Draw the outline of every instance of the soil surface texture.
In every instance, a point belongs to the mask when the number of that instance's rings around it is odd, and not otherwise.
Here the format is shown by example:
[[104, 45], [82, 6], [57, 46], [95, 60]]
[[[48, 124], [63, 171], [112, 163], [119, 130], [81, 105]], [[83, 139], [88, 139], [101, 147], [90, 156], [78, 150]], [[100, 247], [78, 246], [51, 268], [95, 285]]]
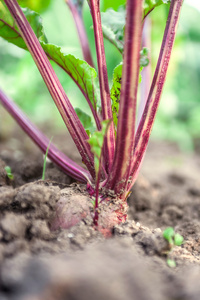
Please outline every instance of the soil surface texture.
[[[46, 179], [42, 181], [43, 156], [33, 143], [16, 127], [13, 132], [8, 133], [0, 132], [0, 300], [104, 300], [200, 300], [200, 159], [198, 154], [182, 154], [174, 144], [153, 142], [150, 143], [139, 177], [128, 200], [129, 205], [128, 220], [124, 223], [113, 228], [112, 236], [106, 239], [103, 235], [91, 226], [91, 216], [84, 216], [84, 210], [90, 200], [85, 191], [85, 186], [76, 182], [66, 175], [50, 162], [47, 162]], [[65, 199], [69, 206], [69, 221], [71, 214], [79, 214], [82, 220], [70, 228], [66, 229], [51, 230], [51, 225], [56, 213], [55, 208], [57, 202], [61, 199]], [[185, 238], [182, 246], [177, 246], [170, 250], [169, 244], [163, 237], [163, 230], [170, 226]], [[68, 137], [64, 135], [61, 138], [60, 148], [75, 161], [80, 163], [80, 158]], [[11, 167], [14, 179], [10, 180], [5, 171], [7, 164]], [[167, 263], [168, 258], [176, 262], [176, 267], [169, 267]], [[54, 142], [59, 144], [59, 137], [55, 137]]]

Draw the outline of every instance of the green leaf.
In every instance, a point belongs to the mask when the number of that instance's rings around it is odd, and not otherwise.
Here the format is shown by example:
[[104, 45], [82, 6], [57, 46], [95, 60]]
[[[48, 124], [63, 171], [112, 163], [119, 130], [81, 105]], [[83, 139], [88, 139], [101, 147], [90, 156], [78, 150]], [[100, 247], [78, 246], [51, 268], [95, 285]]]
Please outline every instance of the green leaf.
[[167, 259], [167, 263], [170, 268], [175, 268], [176, 266], [176, 262], [175, 261], [171, 259]]
[[140, 84], [142, 80], [142, 76], [141, 73], [144, 67], [147, 67], [149, 63], [148, 53], [150, 52], [148, 50], [145, 46], [140, 52], [140, 67], [139, 78], [139, 82]]
[[94, 133], [95, 129], [96, 129], [91, 117], [80, 109], [81, 108], [75, 108], [76, 114], [78, 115], [79, 119], [84, 127], [89, 136], [89, 137]]
[[[79, 87], [82, 91], [85, 96], [92, 104], [96, 112], [96, 105], [98, 97], [95, 86], [97, 74], [95, 70], [88, 63], [83, 60], [79, 59], [74, 56], [70, 54], [64, 54], [61, 48], [55, 45], [47, 43], [47, 39], [45, 35], [40, 16], [36, 13], [28, 9], [22, 9], [31, 26], [36, 35], [39, 40], [41, 45], [48, 57], [59, 65], [62, 69], [66, 71]], [[25, 44], [15, 23], [4, 1], [0, 0], [0, 36], [9, 42], [23, 49], [27, 50], [26, 44]]]
[[156, 7], [163, 4], [167, 4], [172, 0], [144, 0], [143, 7], [144, 11], [143, 14], [143, 18], [144, 18]]
[[121, 6], [118, 10], [119, 11], [112, 10], [114, 9], [109, 9], [105, 12], [101, 14], [102, 22], [102, 28], [104, 36], [107, 39], [114, 45], [115, 45], [120, 52], [123, 53], [124, 43], [124, 34], [125, 20], [125, 16], [126, 12], [125, 11], [125, 7]]
[[[102, 28], [104, 36], [107, 39], [122, 53], [123, 53], [124, 45], [124, 32], [125, 24], [126, 12], [125, 5], [119, 6], [116, 2], [116, 7], [112, 2], [105, 7], [111, 7], [118, 8], [117, 12], [112, 8], [107, 9], [105, 12], [101, 13], [102, 23]], [[144, 18], [156, 7], [162, 4], [167, 4], [171, 1], [169, 0], [144, 0], [143, 7], [144, 11], [143, 12], [143, 18]], [[124, 2], [126, 1], [122, 1], [120, 2]]]
[[[113, 116], [113, 120], [115, 125], [115, 129], [117, 127], [118, 119], [118, 115], [120, 99], [121, 88], [122, 70], [122, 68], [123, 66], [121, 62], [114, 70], [113, 75], [113, 83], [111, 89], [112, 110]], [[149, 63], [148, 54], [148, 50], [147, 48], [143, 48], [140, 53], [140, 74], [139, 81], [140, 83], [142, 79], [141, 76], [141, 72], [144, 66], [145, 68]]]
[[171, 227], [166, 228], [163, 232], [163, 236], [169, 243], [169, 244], [173, 245], [174, 244], [173, 240], [174, 234], [174, 229]]
[[14, 179], [14, 177], [11, 170], [10, 166], [6, 166], [5, 169], [6, 172], [9, 179], [12, 180]]
[[[19, 32], [18, 28], [7, 7], [4, 2], [4, 1], [0, 0], [0, 36], [9, 42], [19, 47], [27, 50], [26, 44], [25, 43]], [[46, 42], [47, 40], [44, 34], [40, 16], [36, 13], [28, 9], [23, 9], [23, 11], [33, 30], [37, 37]]]
[[181, 246], [182, 245], [184, 240], [183, 236], [181, 236], [181, 235], [177, 233], [177, 234], [174, 235], [174, 244], [177, 246]]
[[118, 10], [119, 6], [124, 5], [125, 5], [126, 1], [127, 0], [104, 0], [103, 3], [103, 10], [105, 11], [109, 8], [113, 8], [114, 10]]
[[29, 8], [30, 9], [37, 12], [41, 12], [44, 11], [49, 7], [51, 0], [41, 0], [43, 1], [39, 0], [17, 0], [20, 6]]
[[111, 94], [112, 106], [113, 119], [115, 126], [116, 127], [117, 127], [118, 117], [119, 106], [120, 98], [121, 88], [122, 70], [122, 63], [121, 63], [114, 69], [113, 76], [113, 82], [111, 90]]
[[143, 67], [141, 68], [148, 66], [149, 62], [148, 53], [149, 53], [148, 48], [144, 47], [143, 48], [140, 52], [140, 67]]
[[102, 127], [101, 131], [97, 131], [92, 135], [88, 141], [89, 145], [90, 143], [92, 153], [94, 154], [94, 157], [95, 169], [97, 175], [100, 169], [100, 164], [102, 149], [103, 149], [104, 139], [106, 135], [108, 129], [111, 122], [111, 120], [105, 120], [101, 122]]
[[49, 58], [58, 64], [61, 68], [65, 70], [75, 82], [78, 85], [85, 95], [90, 101], [96, 112], [96, 107], [98, 99], [98, 98], [95, 86], [96, 86], [96, 82], [97, 74], [95, 69], [91, 67], [88, 63], [83, 60], [79, 59], [74, 56], [70, 54], [64, 54], [61, 49], [61, 48], [55, 45], [47, 43], [40, 41], [42, 47]]

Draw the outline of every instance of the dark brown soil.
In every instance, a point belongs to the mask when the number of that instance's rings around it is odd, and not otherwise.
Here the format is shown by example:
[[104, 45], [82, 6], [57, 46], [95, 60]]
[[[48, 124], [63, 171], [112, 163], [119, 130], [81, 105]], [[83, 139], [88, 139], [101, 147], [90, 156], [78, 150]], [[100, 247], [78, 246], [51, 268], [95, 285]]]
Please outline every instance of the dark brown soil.
[[[41, 181], [42, 167], [42, 155], [32, 143], [17, 128], [15, 134], [11, 133], [6, 135], [0, 132], [0, 281], [0, 300], [60, 300], [68, 299], [87, 300], [91, 299], [100, 300], [104, 299], [109, 300], [200, 300], [200, 194], [200, 159], [197, 154], [188, 155], [180, 153], [176, 146], [168, 143], [151, 143], [148, 150], [141, 173], [129, 199], [129, 218], [126, 223], [116, 226], [110, 239], [106, 239], [92, 227], [90, 214], [80, 222], [68, 229], [50, 231], [50, 225], [55, 217], [55, 211], [56, 203], [63, 198], [68, 202], [69, 210], [82, 215], [86, 203], [91, 203], [84, 186], [76, 183], [51, 163], [47, 163], [46, 180]], [[175, 247], [169, 254], [169, 246], [162, 236], [162, 230], [169, 226], [175, 227], [175, 231], [183, 235], [185, 242], [181, 247]], [[62, 136], [61, 141], [66, 140], [63, 150], [71, 157], [80, 162], [80, 159], [68, 137]], [[4, 170], [5, 165], [9, 165], [12, 169], [14, 176], [14, 181], [9, 180]], [[168, 267], [166, 252], [168, 257], [176, 261], [176, 268]]]

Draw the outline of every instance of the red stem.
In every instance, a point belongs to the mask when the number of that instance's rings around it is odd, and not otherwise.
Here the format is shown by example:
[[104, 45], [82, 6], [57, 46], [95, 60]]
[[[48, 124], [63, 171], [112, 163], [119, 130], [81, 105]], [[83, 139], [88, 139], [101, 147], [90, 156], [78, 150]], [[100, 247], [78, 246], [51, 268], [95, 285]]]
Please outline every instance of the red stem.
[[100, 166], [99, 171], [97, 175], [96, 182], [96, 187], [95, 185], [96, 190], [95, 193], [96, 191], [95, 196], [95, 202], [94, 215], [94, 219], [93, 221], [95, 226], [98, 226], [99, 212], [98, 213], [99, 199], [99, 190], [101, 175], [101, 157], [100, 159], [100, 163], [99, 161]]
[[[12, 116], [17, 122], [20, 126], [28, 135], [42, 151], [44, 153], [46, 153], [47, 148], [49, 144], [49, 140], [28, 118], [19, 108], [13, 101], [6, 96], [2, 90], [0, 90], [0, 101], [4, 107]], [[51, 143], [49, 149], [48, 153], [48, 157], [62, 169], [66, 173], [70, 176], [77, 180], [85, 183], [92, 180], [92, 179], [88, 171], [84, 169], [78, 165], [66, 156]]]
[[94, 65], [89, 45], [87, 36], [84, 25], [83, 21], [82, 14], [79, 13], [76, 7], [71, 0], [65, 0], [67, 5], [68, 5], [72, 14], [77, 30], [79, 37], [80, 43], [82, 48], [83, 56], [85, 60], [90, 66], [94, 68]]
[[[93, 21], [94, 32], [95, 38], [95, 42], [97, 55], [98, 71], [100, 88], [102, 113], [103, 119], [104, 120], [110, 119], [111, 120], [113, 119], [112, 114], [111, 102], [109, 85], [108, 78], [106, 61], [105, 54], [104, 46], [103, 35], [101, 24], [101, 18], [99, 4], [100, 0], [89, 0], [89, 4]], [[104, 149], [104, 156], [107, 163], [105, 167], [107, 171], [110, 170], [113, 160], [114, 156], [115, 142], [115, 138], [114, 123], [112, 122], [110, 126], [108, 131]]]
[[179, 18], [182, 4], [184, 0], [172, 0], [171, 2], [170, 9], [167, 22], [163, 39], [159, 56], [151, 87], [147, 101], [142, 118], [139, 125], [136, 135], [135, 146], [135, 150], [133, 160], [131, 166], [131, 174], [132, 178], [128, 190], [132, 187], [137, 177], [141, 164], [144, 155], [146, 150], [152, 128], [163, 88], [169, 63], [174, 42]]
[[90, 147], [87, 141], [88, 140], [88, 136], [86, 132], [74, 110], [66, 94], [53, 69], [46, 55], [41, 46], [30, 25], [24, 15], [16, 0], [5, 0], [5, 3], [10, 11], [29, 50], [42, 76], [53, 99], [68, 129], [82, 157], [83, 160], [94, 179], [95, 175], [93, 156], [90, 150]]
[[142, 31], [142, 27], [141, 23], [142, 19], [142, 6], [143, 0], [127, 0], [127, 17], [125, 33], [125, 40], [124, 59], [122, 76], [122, 80], [120, 102], [118, 123], [117, 130], [117, 135], [115, 156], [113, 165], [107, 185], [108, 188], [114, 190], [116, 194], [123, 194], [126, 189], [127, 182], [129, 177], [131, 161], [134, 149], [135, 122], [136, 114], [136, 108], [139, 72], [139, 66], [140, 54]]

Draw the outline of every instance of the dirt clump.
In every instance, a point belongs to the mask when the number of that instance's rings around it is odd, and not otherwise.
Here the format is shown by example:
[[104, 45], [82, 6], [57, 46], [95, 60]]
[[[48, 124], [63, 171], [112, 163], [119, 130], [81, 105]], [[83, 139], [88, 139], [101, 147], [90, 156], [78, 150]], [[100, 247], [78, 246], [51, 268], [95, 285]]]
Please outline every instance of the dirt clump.
[[[114, 227], [110, 238], [106, 239], [101, 232], [97, 231], [92, 225], [92, 215], [93, 207], [83, 185], [76, 183], [51, 163], [47, 164], [46, 181], [41, 181], [42, 165], [41, 154], [34, 149], [30, 160], [29, 151], [25, 159], [19, 154], [10, 156], [9, 149], [0, 153], [0, 300], [21, 300], [32, 299], [36, 300], [97, 299], [167, 300], [171, 299], [192, 300], [199, 300], [200, 248], [200, 176], [197, 169], [200, 164], [197, 156], [182, 158], [183, 164], [177, 168], [171, 165], [177, 156], [182, 155], [171, 145], [164, 144], [166, 166], [163, 160], [162, 151], [152, 145], [146, 158], [142, 172], [135, 185], [128, 201], [129, 205], [128, 220]], [[167, 226], [173, 226], [176, 232], [184, 236], [184, 245], [171, 249], [161, 233]], [[64, 200], [68, 208], [64, 213], [66, 217], [57, 223], [58, 207], [62, 210]], [[10, 180], [5, 171], [6, 164], [10, 166], [14, 176], [14, 180]], [[170, 268], [167, 264], [167, 258], [173, 259], [176, 263], [176, 268]], [[186, 166], [193, 165], [192, 174], [186, 171]], [[154, 174], [150, 176], [152, 168], [152, 159], [154, 159]], [[19, 149], [22, 154], [25, 149]], [[65, 228], [60, 228], [65, 222]], [[0, 149], [4, 146], [0, 142]]]

